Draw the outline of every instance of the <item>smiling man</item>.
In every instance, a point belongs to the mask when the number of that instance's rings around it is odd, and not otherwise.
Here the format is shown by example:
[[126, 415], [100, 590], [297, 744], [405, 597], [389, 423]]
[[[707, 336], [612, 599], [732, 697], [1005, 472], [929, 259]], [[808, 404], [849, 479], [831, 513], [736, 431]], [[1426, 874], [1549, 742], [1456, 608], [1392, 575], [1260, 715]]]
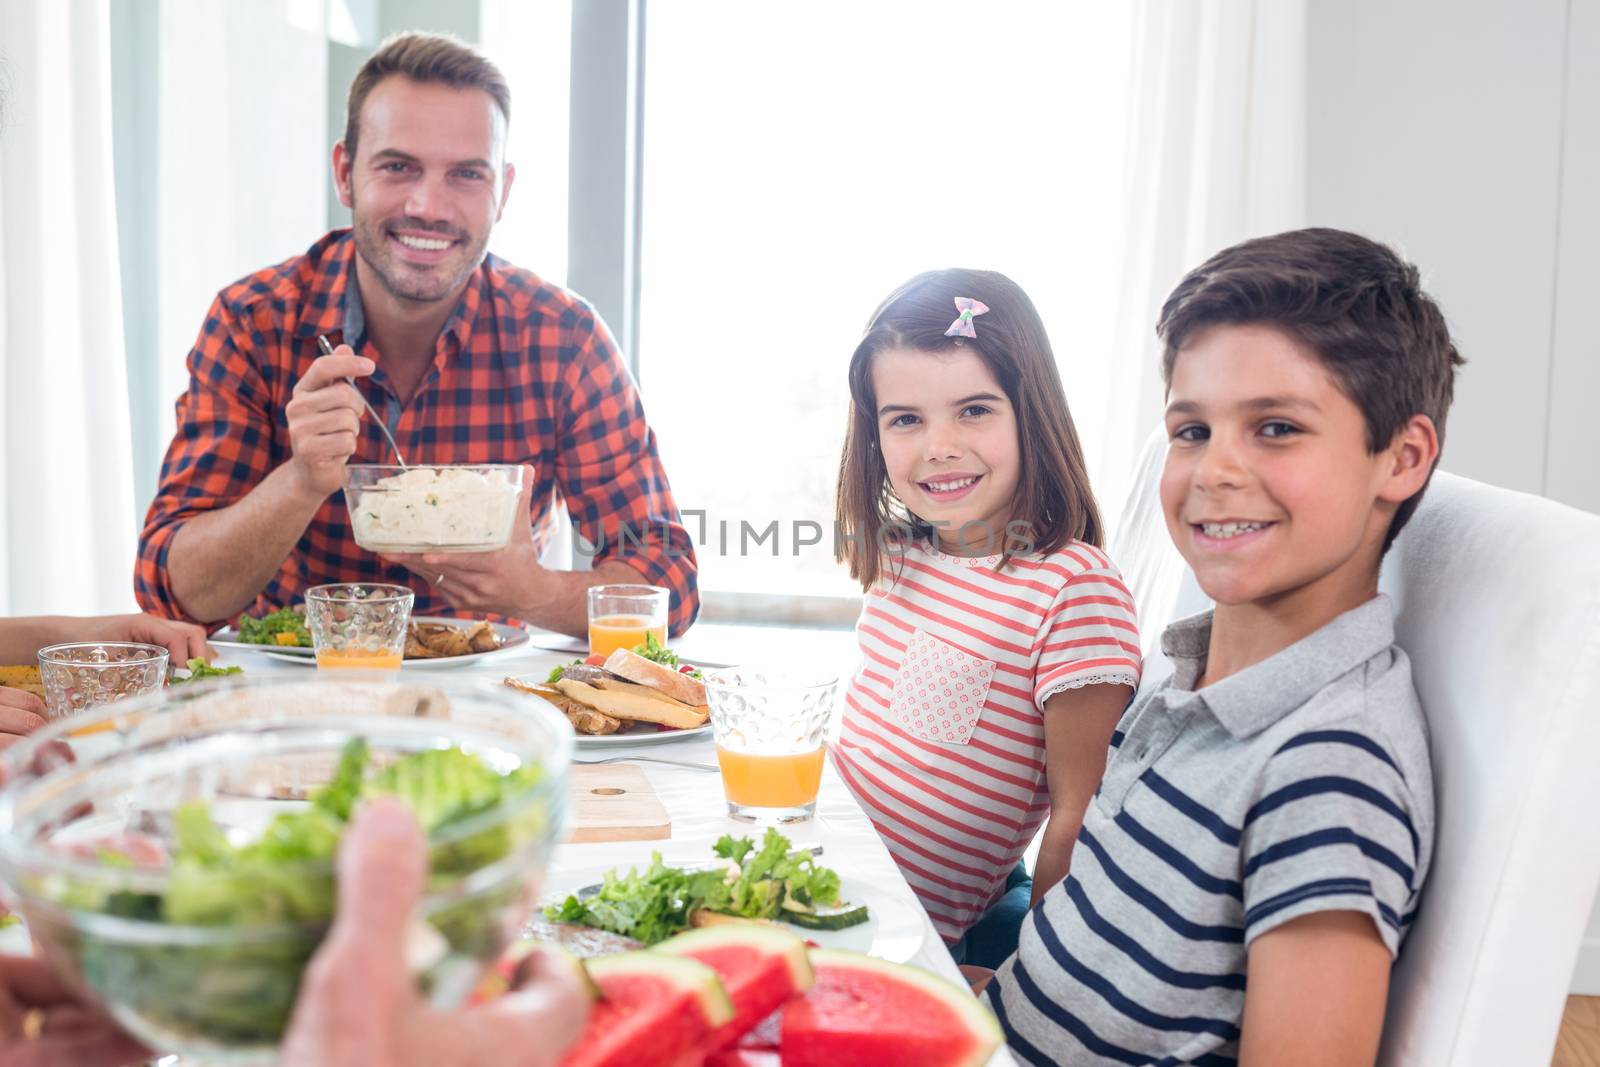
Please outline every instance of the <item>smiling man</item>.
[[[604, 324], [581, 298], [485, 253], [516, 177], [505, 155], [511, 96], [498, 69], [452, 38], [408, 33], [388, 40], [363, 66], [350, 88], [344, 139], [333, 150], [333, 177], [354, 226], [325, 235], [303, 255], [254, 273], [219, 293], [189, 356], [190, 387], [177, 406], [178, 426], [141, 539], [135, 595], [150, 610], [207, 624], [296, 603], [312, 584], [343, 581], [386, 581], [415, 586], [417, 615], [446, 611], [509, 616], [577, 635], [586, 626], [586, 590], [595, 583], [644, 581], [672, 590], [671, 631], [687, 629], [698, 609], [695, 560], [634, 384]], [[355, 545], [341, 489], [346, 463], [396, 463], [378, 420], [384, 421], [409, 464], [496, 463], [531, 465], [511, 545], [493, 553], [380, 557]], [[557, 495], [597, 554], [591, 572], [554, 571], [540, 566], [539, 555], [553, 530]], [[338, 347], [320, 357], [321, 335]]]

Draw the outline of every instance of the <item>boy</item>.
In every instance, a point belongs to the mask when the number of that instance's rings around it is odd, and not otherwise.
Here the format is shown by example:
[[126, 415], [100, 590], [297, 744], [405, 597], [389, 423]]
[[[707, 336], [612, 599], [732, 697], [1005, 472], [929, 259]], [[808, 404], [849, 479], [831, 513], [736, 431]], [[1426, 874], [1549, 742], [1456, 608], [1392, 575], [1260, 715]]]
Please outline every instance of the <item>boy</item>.
[[985, 992], [1019, 1058], [1033, 1063], [1372, 1064], [1382, 1029], [1390, 966], [1414, 916], [1432, 850], [1433, 806], [1426, 729], [1404, 652], [1393, 645], [1391, 603], [1377, 592], [1380, 559], [1418, 504], [1437, 459], [1459, 358], [1437, 305], [1419, 288], [1417, 271], [1387, 248], [1353, 234], [1321, 228], [1249, 241], [1219, 253], [1180, 282], [1161, 311], [1169, 450], [1160, 491], [1169, 532], [1216, 609], [1170, 626], [1162, 638], [1175, 674], [1134, 702], [1119, 724], [1103, 781], [1085, 816], [1068, 875], [1026, 920], [1020, 947]]

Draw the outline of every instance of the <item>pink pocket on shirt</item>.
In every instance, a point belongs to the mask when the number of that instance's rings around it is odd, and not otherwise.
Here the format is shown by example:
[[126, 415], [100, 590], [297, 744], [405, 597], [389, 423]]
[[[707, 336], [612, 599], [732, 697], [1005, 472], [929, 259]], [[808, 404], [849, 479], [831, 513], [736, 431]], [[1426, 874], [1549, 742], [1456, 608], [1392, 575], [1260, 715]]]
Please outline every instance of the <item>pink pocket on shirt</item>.
[[967, 744], [984, 707], [995, 670], [993, 663], [971, 655], [919, 629], [909, 641], [892, 690], [889, 711], [898, 724], [913, 736], [942, 743]]

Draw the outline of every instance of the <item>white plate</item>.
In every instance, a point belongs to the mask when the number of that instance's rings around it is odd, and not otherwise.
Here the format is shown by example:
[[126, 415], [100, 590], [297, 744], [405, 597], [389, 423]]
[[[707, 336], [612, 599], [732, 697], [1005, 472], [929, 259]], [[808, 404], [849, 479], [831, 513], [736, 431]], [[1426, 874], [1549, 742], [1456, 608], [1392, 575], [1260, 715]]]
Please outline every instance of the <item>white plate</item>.
[[[490, 651], [457, 656], [425, 659], [405, 659], [401, 667], [411, 669], [433, 669], [454, 668], [513, 652], [524, 651], [530, 643], [529, 635], [524, 630], [503, 624], [490, 622], [491, 627], [502, 640], [501, 647]], [[315, 651], [310, 648], [253, 644], [239, 642], [237, 631], [230, 627], [216, 633], [209, 639], [213, 644], [224, 645], [235, 650], [259, 652], [272, 658], [308, 666], [315, 666]], [[442, 623], [460, 626], [471, 625], [471, 620], [448, 617], [417, 617], [411, 621], [418, 623]]]
[[663, 744], [710, 736], [711, 726], [709, 721], [699, 726], [680, 730], [659, 730], [652, 724], [635, 723], [614, 734], [606, 735], [592, 735], [578, 734], [576, 738], [578, 749], [599, 749], [624, 746], [642, 746]]
[[[786, 928], [822, 947], [857, 951], [897, 963], [909, 962], [922, 948], [926, 932], [922, 907], [908, 888], [886, 889], [850, 875], [841, 874], [840, 897], [853, 904], [866, 904], [870, 916], [866, 922], [842, 930], [822, 931], [785, 924]], [[578, 888], [599, 881], [610, 867], [589, 869], [580, 882], [563, 871], [563, 890], [548, 896], [544, 903], [559, 903]], [[664, 859], [670, 865], [690, 866], [702, 862], [668, 856]], [[829, 858], [825, 851], [818, 861], [827, 867]], [[647, 854], [637, 866], [648, 865]]]
[[[576, 734], [577, 748], [582, 749], [597, 749], [617, 747], [656, 745], [709, 736], [711, 727], [709, 721], [699, 726], [678, 730], [661, 730], [653, 723], [630, 723], [617, 733], [606, 735]], [[542, 672], [515, 676], [509, 680], [526, 684], [544, 684], [549, 672]], [[523, 693], [531, 699], [539, 700], [543, 698], [531, 693]]]

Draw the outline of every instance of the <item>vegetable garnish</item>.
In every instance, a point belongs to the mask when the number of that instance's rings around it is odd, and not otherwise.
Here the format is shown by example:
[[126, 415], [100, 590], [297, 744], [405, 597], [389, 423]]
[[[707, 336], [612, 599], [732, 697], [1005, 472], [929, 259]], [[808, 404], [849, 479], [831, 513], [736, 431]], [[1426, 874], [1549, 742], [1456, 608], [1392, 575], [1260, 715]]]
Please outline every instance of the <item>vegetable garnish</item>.
[[172, 684], [180, 684], [205, 678], [238, 675], [243, 673], [242, 667], [234, 666], [223, 668], [210, 666], [206, 661], [200, 658], [192, 658], [187, 661], [189, 673], [186, 677], [172, 677]]
[[574, 659], [571, 664], [559, 665], [552, 669], [546, 680], [546, 685], [553, 685], [562, 678], [566, 670], [570, 667], [583, 665], [584, 659]]
[[[693, 913], [700, 910], [752, 920], [789, 920], [793, 915], [837, 910], [840, 879], [835, 871], [817, 865], [808, 850], [791, 851], [789, 839], [769, 827], [759, 847], [749, 838], [724, 835], [712, 848], [716, 856], [727, 862], [704, 868], [677, 868], [664, 865], [659, 852], [652, 852], [650, 865], [642, 872], [631, 868], [625, 875], [614, 869], [606, 873], [597, 894], [583, 899], [575, 895], [545, 909], [547, 919], [590, 926], [655, 944], [691, 926]], [[863, 907], [858, 922], [867, 917]]]
[[239, 639], [240, 643], [312, 647], [311, 636], [303, 615], [290, 608], [282, 608], [258, 619], [243, 614], [239, 620]]
[[657, 641], [653, 634], [647, 633], [645, 641], [633, 647], [631, 651], [644, 658], [663, 665], [673, 667], [695, 679], [701, 679], [701, 672], [696, 669], [684, 670], [680, 665], [679, 656]]

